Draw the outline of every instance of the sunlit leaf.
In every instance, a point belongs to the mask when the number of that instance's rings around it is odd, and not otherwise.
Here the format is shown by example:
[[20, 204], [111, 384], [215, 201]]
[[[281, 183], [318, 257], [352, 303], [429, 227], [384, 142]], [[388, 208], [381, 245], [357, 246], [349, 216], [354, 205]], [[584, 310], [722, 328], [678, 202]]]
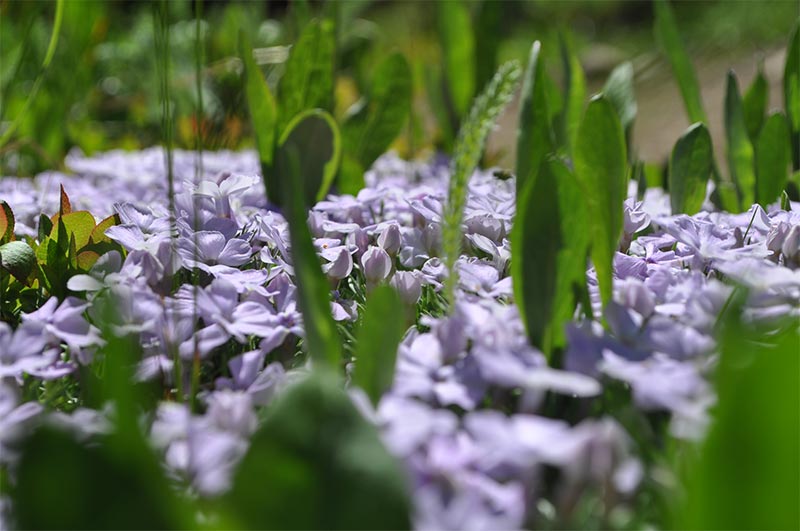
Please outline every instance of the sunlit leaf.
[[347, 156], [358, 162], [358, 165], [343, 165], [339, 181], [340, 192], [355, 194], [363, 187], [363, 170], [370, 167], [375, 160], [384, 152], [398, 135], [406, 121], [411, 105], [411, 73], [408, 63], [402, 54], [394, 53], [385, 59], [376, 69], [365, 101], [359, 102], [360, 108], [346, 119], [342, 125], [342, 136], [343, 146]]
[[14, 232], [15, 228], [15, 218], [10, 206], [4, 201], [0, 201], [0, 244], [15, 240]]
[[699, 122], [692, 125], [680, 138], [673, 149], [670, 159], [668, 176], [670, 201], [673, 215], [684, 213], [692, 215], [700, 211], [706, 194], [706, 189], [713, 162], [713, 149], [710, 136], [706, 127]]
[[76, 211], [62, 216], [57, 214], [54, 223], [56, 224], [51, 231], [50, 238], [55, 241], [59, 241], [59, 235], [58, 224], [59, 220], [63, 222], [67, 235], [74, 235], [78, 249], [84, 246], [88, 243], [96, 224], [95, 220], [91, 213], [87, 211]]
[[283, 76], [280, 81], [278, 92], [278, 109], [279, 115], [277, 133], [281, 137], [291, 121], [300, 113], [308, 109], [318, 108], [328, 111], [332, 109], [335, 41], [334, 24], [329, 20], [312, 20], [303, 30], [298, 40], [293, 46]]
[[271, 171], [274, 155], [277, 125], [277, 111], [275, 99], [270, 89], [253, 59], [252, 47], [245, 33], [241, 31], [239, 37], [239, 47], [244, 67], [244, 86], [251, 122], [255, 136], [256, 144], [265, 185], [267, 197], [275, 204], [279, 204], [281, 196], [279, 183]]
[[575, 151], [575, 172], [584, 194], [589, 210], [589, 229], [593, 235], [591, 255], [597, 274], [603, 305], [612, 299], [612, 262], [623, 229], [623, 202], [627, 193], [626, 153], [624, 135], [617, 113], [604, 96], [597, 96], [589, 103], [579, 129]]
[[786, 120], [782, 113], [776, 112], [768, 117], [757, 140], [756, 149], [757, 185], [756, 200], [764, 207], [776, 201], [786, 186], [789, 174], [789, 168], [791, 152], [789, 144], [789, 128]]
[[518, 201], [517, 212], [511, 238], [513, 259], [511, 269], [515, 299], [527, 331], [531, 344], [542, 350], [550, 358], [553, 348], [564, 345], [564, 326], [572, 317], [575, 308], [574, 287], [584, 284], [589, 233], [585, 229], [587, 220], [583, 196], [575, 176], [560, 161], [551, 160], [543, 162], [536, 179], [527, 182]]
[[626, 139], [630, 142], [631, 131], [637, 112], [637, 105], [634, 92], [634, 74], [633, 65], [629, 62], [624, 62], [615, 68], [609, 76], [603, 88], [603, 94], [614, 107], [619, 115], [621, 124], [625, 133]]
[[524, 189], [527, 182], [536, 178], [536, 174], [545, 155], [554, 151], [554, 144], [553, 133], [551, 128], [544, 82], [545, 73], [540, 41], [535, 41], [532, 46], [523, 80], [517, 139], [516, 182], [518, 195]]
[[63, 185], [60, 185], [60, 205], [59, 214], [63, 216], [64, 215], [71, 213], [72, 210], [70, 201], [68, 196], [64, 189]]
[[760, 68], [758, 73], [743, 97], [742, 103], [746, 128], [751, 142], [755, 144], [764, 121], [766, 115], [769, 92], [768, 82]]
[[581, 121], [585, 104], [586, 90], [585, 74], [578, 58], [574, 51], [571, 36], [562, 32], [559, 36], [562, 65], [564, 72], [565, 102], [563, 117], [563, 127], [565, 138], [571, 152], [574, 147], [578, 129]]
[[725, 124], [729, 166], [732, 179], [738, 190], [740, 201], [740, 210], [745, 210], [755, 202], [755, 188], [756, 184], [753, 147], [748, 136], [737, 79], [733, 72], [729, 72], [727, 77], [725, 103]]
[[706, 122], [699, 86], [693, 66], [684, 47], [683, 40], [678, 30], [672, 9], [667, 0], [656, 0], [654, 4], [655, 16], [655, 33], [658, 41], [669, 61], [680, 90], [688, 118], [692, 122]]
[[111, 242], [110, 238], [105, 235], [105, 230], [120, 223], [119, 214], [114, 214], [100, 221], [92, 231], [90, 238], [90, 243]]

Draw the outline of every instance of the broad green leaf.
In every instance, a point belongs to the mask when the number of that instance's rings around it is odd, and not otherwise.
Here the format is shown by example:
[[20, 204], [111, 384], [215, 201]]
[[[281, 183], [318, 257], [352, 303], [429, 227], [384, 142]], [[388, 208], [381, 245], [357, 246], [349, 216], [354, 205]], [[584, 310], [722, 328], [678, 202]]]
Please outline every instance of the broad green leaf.
[[700, 211], [705, 197], [708, 179], [711, 172], [713, 160], [713, 150], [711, 138], [707, 129], [703, 123], [699, 122], [694, 124], [683, 134], [674, 147], [670, 158], [668, 175], [670, 201], [673, 216], [683, 213], [693, 215]]
[[[307, 224], [309, 199], [313, 199], [315, 192], [309, 192], [309, 183], [329, 183], [335, 173], [338, 162], [340, 148], [334, 122], [325, 111], [313, 110], [301, 115], [287, 127], [276, 152], [275, 165], [276, 176], [281, 180], [285, 215], [289, 226], [292, 255], [298, 290], [298, 303], [305, 325], [305, 339], [307, 350], [316, 363], [339, 367], [341, 360], [341, 345], [330, 310], [330, 292], [327, 280], [322, 272]], [[325, 154], [330, 157], [326, 161]]]
[[800, 170], [800, 20], [795, 25], [787, 48], [786, 61], [784, 69], [783, 86], [785, 110], [791, 131], [793, 170]]
[[563, 131], [570, 153], [574, 147], [577, 133], [584, 110], [586, 94], [586, 81], [582, 66], [573, 48], [571, 36], [562, 31], [559, 35], [561, 56], [564, 73], [565, 101], [563, 117]]
[[77, 248], [81, 248], [87, 244], [96, 225], [95, 219], [89, 211], [75, 211], [62, 216], [57, 214], [54, 221], [55, 225], [51, 231], [50, 238], [54, 241], [59, 241], [58, 221], [62, 220], [68, 236], [74, 235]]
[[743, 97], [742, 103], [746, 128], [751, 141], [754, 145], [764, 122], [767, 109], [769, 90], [768, 82], [764, 76], [762, 70], [760, 69]]
[[394, 53], [384, 60], [376, 69], [366, 100], [359, 103], [360, 108], [345, 120], [342, 125], [342, 143], [347, 156], [358, 162], [358, 166], [344, 165], [340, 175], [339, 186], [341, 193], [356, 194], [363, 186], [363, 169], [368, 168], [389, 146], [401, 131], [406, 121], [411, 105], [412, 92], [410, 67], [402, 54]]
[[474, 35], [468, 7], [462, 0], [453, 0], [444, 2], [435, 2], [437, 27], [443, 54], [443, 68], [445, 75], [445, 80], [451, 105], [458, 118], [464, 117], [467, 113], [476, 91], [475, 56], [476, 58]]
[[44, 242], [51, 232], [53, 227], [53, 221], [49, 217], [42, 213], [39, 218], [38, 229], [38, 238], [39, 242]]
[[112, 241], [105, 235], [105, 231], [111, 227], [119, 224], [120, 220], [118, 214], [114, 214], [99, 222], [97, 225], [92, 231], [90, 238], [90, 243], [97, 243], [104, 242], [109, 243]]
[[293, 45], [283, 76], [280, 80], [278, 94], [278, 106], [279, 116], [277, 134], [281, 137], [289, 123], [300, 113], [308, 109], [318, 108], [328, 111], [332, 110], [335, 51], [335, 42], [334, 25], [330, 20], [312, 20], [304, 29], [297, 43]]
[[621, 124], [625, 133], [626, 139], [629, 145], [632, 132], [632, 128], [637, 112], [637, 105], [634, 92], [634, 72], [632, 63], [628, 62], [624, 62], [618, 66], [612, 71], [607, 80], [602, 91], [604, 95], [614, 107], [619, 115]]
[[273, 162], [275, 146], [277, 125], [277, 111], [275, 99], [268, 85], [253, 59], [252, 46], [244, 31], [240, 31], [239, 38], [239, 51], [244, 67], [244, 91], [246, 98], [256, 142], [256, 147], [265, 181], [266, 192], [268, 199], [277, 205], [280, 200], [280, 187], [270, 169]]
[[605, 97], [597, 96], [590, 101], [579, 129], [575, 151], [575, 171], [589, 209], [589, 225], [593, 236], [591, 255], [596, 270], [602, 300], [604, 305], [611, 300], [613, 292], [613, 260], [623, 228], [623, 205], [627, 192], [626, 150], [623, 131], [617, 113]]
[[[341, 157], [341, 139], [338, 127], [328, 112], [318, 109], [311, 109], [300, 114], [288, 125], [280, 142], [279, 151], [285, 147], [288, 140], [301, 153], [299, 182], [306, 208], [325, 198], [338, 170]], [[281, 181], [280, 189], [286, 190], [288, 177], [277, 171], [275, 177]]]
[[589, 234], [585, 229], [587, 219], [580, 188], [573, 174], [560, 161], [543, 161], [536, 179], [527, 181], [517, 203], [517, 211], [511, 238], [513, 259], [511, 269], [515, 299], [527, 331], [531, 344], [542, 350], [549, 359], [553, 353], [553, 348], [564, 345], [564, 324], [571, 320], [575, 307], [575, 290], [585, 283], [586, 260]]
[[15, 231], [15, 218], [10, 206], [4, 201], [0, 201], [0, 244], [15, 240], [14, 229]]
[[462, 125], [456, 144], [448, 190], [448, 201], [444, 208], [443, 223], [443, 248], [446, 266], [449, 273], [445, 287], [447, 300], [452, 301], [457, 281], [457, 274], [455, 264], [461, 250], [463, 212], [467, 197], [469, 179], [480, 161], [488, 135], [500, 114], [512, 97], [522, 71], [517, 62], [507, 62], [501, 66], [485, 90], [475, 101], [469, 115]]
[[677, 529], [800, 529], [800, 392], [797, 382], [800, 365], [797, 319], [788, 330], [778, 335], [746, 332], [746, 325], [739, 322], [731, 323], [723, 337], [716, 381], [718, 399], [713, 411], [712, 422], [697, 463], [690, 468], [682, 514], [678, 514]]
[[544, 81], [545, 74], [540, 41], [535, 41], [532, 46], [523, 80], [517, 139], [516, 182], [518, 196], [529, 180], [534, 180], [537, 172], [546, 154], [554, 151], [554, 141], [551, 127]]
[[247, 454], [238, 468], [231, 491], [223, 499], [232, 517], [238, 520], [238, 527], [253, 529], [409, 529], [411, 525], [408, 491], [398, 464], [382, 445], [375, 428], [362, 417], [334, 378], [320, 370], [291, 387], [271, 405], [263, 426], [253, 437]]
[[0, 266], [15, 277], [20, 283], [25, 283], [30, 274], [36, 266], [36, 256], [32, 248], [26, 243], [19, 241], [13, 241], [0, 246]]
[[677, 81], [688, 117], [691, 122], [706, 122], [699, 86], [693, 66], [683, 44], [683, 40], [679, 33], [672, 9], [667, 0], [656, 0], [654, 4], [655, 16], [655, 31], [656, 37], [661, 47], [666, 54]]
[[741, 211], [748, 209], [755, 201], [755, 183], [756, 185], [753, 147], [748, 137], [737, 80], [734, 72], [729, 72], [727, 77], [725, 103], [725, 124], [728, 155], [730, 173], [739, 193], [740, 203], [739, 207]]
[[365, 391], [376, 407], [384, 392], [391, 386], [393, 380], [397, 349], [406, 330], [402, 301], [396, 291], [390, 286], [383, 285], [377, 287], [370, 293], [363, 314], [363, 321], [356, 337], [355, 353], [356, 363], [353, 379], [354, 383]]
[[787, 122], [782, 113], [776, 112], [768, 117], [761, 131], [756, 144], [756, 152], [757, 182], [756, 199], [765, 209], [768, 204], [776, 201], [786, 186], [789, 173], [788, 168], [790, 163], [789, 128]]

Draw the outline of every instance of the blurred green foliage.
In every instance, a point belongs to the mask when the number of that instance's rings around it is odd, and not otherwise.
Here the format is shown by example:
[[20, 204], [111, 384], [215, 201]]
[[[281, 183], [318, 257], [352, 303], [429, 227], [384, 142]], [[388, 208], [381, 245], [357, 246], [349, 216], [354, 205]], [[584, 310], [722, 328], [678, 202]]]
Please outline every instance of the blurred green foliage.
[[[421, 149], [451, 146], [466, 102], [485, 85], [501, 60], [525, 60], [531, 41], [540, 40], [549, 65], [560, 69], [558, 29], [569, 29], [575, 36], [575, 47], [593, 87], [620, 61], [654, 49], [650, 25], [654, 9], [650, 2], [601, 1], [463, 2], [441, 6], [443, 11], [459, 10], [464, 27], [469, 28], [474, 54], [462, 70], [454, 66], [459, 50], [446, 47], [448, 40], [437, 29], [437, 19], [425, 2], [396, 2], [346, 1], [204, 3], [200, 28], [205, 45], [202, 75], [203, 114], [197, 117], [194, 2], [187, 0], [169, 2], [171, 94], [175, 120], [175, 147], [193, 148], [199, 135], [206, 149], [252, 147], [253, 143], [242, 87], [238, 32], [245, 32], [256, 51], [256, 61], [273, 89], [283, 71], [288, 49], [308, 20], [321, 16], [337, 19], [336, 42], [335, 119], [340, 120], [352, 104], [368, 93], [374, 69], [393, 49], [402, 52], [410, 63], [414, 114], [394, 146], [404, 154], [417, 154]], [[0, 149], [0, 173], [26, 175], [61, 166], [64, 155], [74, 146], [88, 153], [115, 148], [136, 149], [159, 143], [162, 138], [151, 4], [142, 2], [65, 1], [63, 19], [53, 59], [29, 108], [24, 107], [44, 60], [54, 22], [57, 2], [0, 1], [0, 135], [19, 117], [19, 128]], [[722, 51], [763, 49], [783, 43], [798, 13], [794, 2], [774, 1], [766, 2], [679, 2], [674, 5], [675, 17], [692, 58]], [[444, 90], [458, 73], [463, 79], [454, 93]]]

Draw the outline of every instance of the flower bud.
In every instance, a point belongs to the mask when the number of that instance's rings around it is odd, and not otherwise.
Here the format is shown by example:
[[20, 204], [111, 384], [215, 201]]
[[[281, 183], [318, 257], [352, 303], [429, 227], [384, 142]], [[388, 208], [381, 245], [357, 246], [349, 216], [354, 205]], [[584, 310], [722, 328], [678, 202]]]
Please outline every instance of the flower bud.
[[391, 224], [382, 231], [378, 238], [378, 245], [391, 255], [396, 255], [400, 250], [402, 243], [402, 238], [397, 224]]
[[345, 278], [350, 275], [353, 267], [353, 261], [349, 251], [346, 247], [342, 246], [336, 255], [335, 259], [322, 266], [323, 271], [331, 280], [339, 280]]
[[346, 240], [347, 245], [356, 247], [355, 255], [359, 259], [363, 256], [369, 245], [369, 237], [363, 229], [358, 228], [347, 235]]
[[391, 272], [392, 264], [391, 258], [386, 251], [379, 247], [370, 246], [361, 259], [362, 268], [368, 284], [376, 284], [386, 279]]
[[788, 264], [793, 262], [795, 263], [800, 262], [800, 225], [794, 225], [786, 236], [781, 246], [781, 250], [785, 258], [785, 263]]
[[401, 299], [408, 305], [415, 305], [421, 296], [422, 282], [420, 275], [417, 271], [397, 271], [390, 281], [390, 285], [397, 291]]

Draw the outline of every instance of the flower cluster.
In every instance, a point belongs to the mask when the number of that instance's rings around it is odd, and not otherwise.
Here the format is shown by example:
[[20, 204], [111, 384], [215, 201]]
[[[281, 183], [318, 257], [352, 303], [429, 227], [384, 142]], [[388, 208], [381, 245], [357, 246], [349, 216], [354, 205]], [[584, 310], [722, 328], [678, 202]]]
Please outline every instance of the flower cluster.
[[[442, 215], [449, 175], [448, 161], [408, 162], [388, 153], [365, 176], [367, 186], [356, 196], [330, 196], [310, 210], [308, 221], [322, 270], [331, 284], [331, 312], [345, 334], [357, 320], [367, 292], [383, 282], [395, 287], [405, 304], [416, 309], [417, 321], [400, 344], [393, 385], [374, 409], [355, 386], [351, 397], [365, 416], [377, 425], [387, 448], [403, 462], [409, 475], [418, 528], [512, 529], [573, 511], [581, 491], [605, 488], [607, 504], [631, 504], [644, 481], [654, 474], [617, 411], [596, 407], [600, 400], [622, 396], [642, 422], [666, 418], [670, 437], [695, 441], [704, 435], [715, 396], [710, 380], [717, 358], [716, 332], [721, 314], [737, 289], [746, 288], [745, 321], [766, 331], [779, 329], [800, 318], [800, 208], [753, 207], [742, 215], [705, 211], [693, 216], [669, 216], [669, 200], [661, 189], [638, 193], [633, 184], [624, 207], [624, 236], [614, 262], [614, 298], [603, 309], [593, 268], [587, 266], [588, 302], [566, 329], [568, 342], [559, 369], [550, 367], [542, 354], [530, 345], [513, 300], [509, 236], [515, 212], [515, 182], [481, 170], [472, 177], [463, 220], [463, 254], [456, 263], [460, 283], [451, 309], [440, 294], [448, 273], [441, 259]], [[112, 152], [92, 157], [73, 154], [65, 162], [74, 174], [45, 173], [33, 179], [0, 179], [0, 197], [14, 207], [17, 237], [36, 237], [40, 212], [57, 210], [59, 185], [63, 185], [75, 203], [101, 217], [117, 213], [121, 222], [105, 232], [126, 251], [105, 253], [89, 272], [69, 278], [70, 297], [44, 300], [38, 310], [23, 315], [15, 327], [0, 322], [0, 466], [13, 467], [23, 435], [36, 423], [60, 423], [87, 437], [108, 429], [109, 409], [87, 410], [77, 399], [54, 412], [28, 391], [43, 381], [71, 382], [103, 349], [102, 327], [114, 335], [135, 337], [143, 352], [134, 376], [139, 380], [188, 387], [193, 363], [203, 366], [198, 393], [204, 413], [192, 413], [184, 403], [163, 400], [148, 419], [149, 438], [175, 481], [205, 498], [223, 493], [259, 422], [257, 413], [307, 368], [298, 345], [303, 336], [287, 222], [266, 200], [254, 153], [204, 153], [202, 174], [196, 174], [196, 153], [175, 152], [175, 216], [169, 214], [162, 150], [152, 149], [137, 153]], [[561, 403], [565, 418], [552, 418], [553, 402]]]

